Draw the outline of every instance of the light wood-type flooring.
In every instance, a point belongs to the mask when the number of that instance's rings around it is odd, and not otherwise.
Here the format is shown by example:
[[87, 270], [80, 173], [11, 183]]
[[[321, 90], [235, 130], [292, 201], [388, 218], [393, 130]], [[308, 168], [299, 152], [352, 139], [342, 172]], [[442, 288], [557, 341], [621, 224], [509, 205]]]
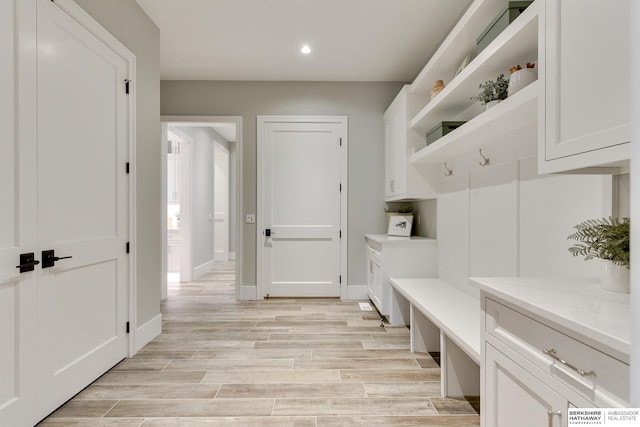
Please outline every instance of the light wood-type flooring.
[[479, 426], [478, 401], [440, 398], [440, 368], [430, 355], [410, 352], [408, 328], [380, 327], [380, 316], [374, 311], [361, 311], [357, 302], [342, 302], [337, 299], [273, 299], [266, 301], [235, 301], [233, 263], [218, 263], [215, 271], [196, 281], [170, 286], [168, 300], [162, 304], [163, 332], [134, 357], [124, 360], [43, 421], [40, 426], [121, 426], [125, 427], [216, 426]]

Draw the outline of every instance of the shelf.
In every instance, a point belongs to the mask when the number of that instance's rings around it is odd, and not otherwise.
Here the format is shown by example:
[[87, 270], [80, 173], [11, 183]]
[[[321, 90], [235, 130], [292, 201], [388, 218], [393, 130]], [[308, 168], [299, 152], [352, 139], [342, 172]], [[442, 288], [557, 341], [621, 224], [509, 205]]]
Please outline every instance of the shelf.
[[[499, 74], [503, 73], [508, 77], [508, 71], [511, 66], [518, 64], [523, 66], [528, 62], [536, 59], [538, 54], [538, 1], [532, 4], [517, 18], [488, 46], [430, 102], [409, 122], [411, 128], [423, 134], [441, 122], [452, 119], [475, 103], [471, 98], [479, 92], [478, 85], [488, 80], [494, 80]], [[426, 84], [426, 76], [412, 84], [412, 91], [415, 92]], [[428, 72], [420, 74], [427, 76]], [[438, 62], [435, 58], [431, 62]], [[432, 80], [429, 85], [434, 85]], [[425, 69], [429, 68], [429, 63]]]
[[458, 128], [417, 152], [411, 156], [411, 163], [416, 167], [438, 163], [461, 154], [488, 142], [493, 141], [505, 135], [528, 126], [532, 126], [537, 123], [538, 107], [537, 101], [539, 96], [540, 86], [537, 80], [492, 108], [482, 113]]
[[494, 19], [505, 4], [505, 0], [482, 0], [473, 2], [458, 21], [433, 55], [425, 67], [416, 78], [412, 85], [412, 92], [428, 95], [435, 81], [441, 78], [447, 85], [452, 79], [454, 73], [467, 55], [472, 55], [476, 50], [476, 39], [493, 19]]

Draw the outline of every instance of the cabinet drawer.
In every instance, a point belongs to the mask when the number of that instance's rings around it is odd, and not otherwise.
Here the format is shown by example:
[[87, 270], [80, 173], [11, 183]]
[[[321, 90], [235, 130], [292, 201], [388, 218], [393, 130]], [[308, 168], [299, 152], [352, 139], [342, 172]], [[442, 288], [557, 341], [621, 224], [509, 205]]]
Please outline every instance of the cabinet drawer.
[[629, 365], [559, 331], [495, 301], [487, 298], [485, 311], [486, 315], [485, 323], [486, 333], [496, 338], [560, 381], [570, 387], [596, 405], [605, 407], [628, 406], [629, 396]]
[[376, 263], [377, 264], [381, 264], [381, 255], [379, 251], [374, 248], [370, 246], [367, 249], [367, 253], [368, 259]]

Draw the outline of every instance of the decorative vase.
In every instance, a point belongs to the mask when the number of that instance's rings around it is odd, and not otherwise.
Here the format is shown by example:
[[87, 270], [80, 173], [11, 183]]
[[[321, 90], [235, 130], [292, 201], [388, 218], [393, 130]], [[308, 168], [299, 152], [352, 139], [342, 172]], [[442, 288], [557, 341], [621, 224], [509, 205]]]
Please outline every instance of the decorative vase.
[[503, 100], [494, 100], [487, 102], [485, 105], [486, 110], [487, 110], [493, 107], [502, 101]]
[[531, 83], [537, 80], [537, 70], [534, 68], [525, 68], [519, 70], [512, 73], [509, 80], [508, 89], [508, 96], [510, 96], [517, 92]]
[[611, 291], [623, 293], [630, 293], [630, 269], [623, 266], [616, 265], [609, 261], [605, 261], [603, 264], [603, 270], [601, 278], [601, 284], [602, 288]]
[[431, 90], [431, 94], [430, 99], [432, 99], [440, 93], [444, 88], [444, 84], [443, 80], [436, 80], [434, 85], [432, 89]]

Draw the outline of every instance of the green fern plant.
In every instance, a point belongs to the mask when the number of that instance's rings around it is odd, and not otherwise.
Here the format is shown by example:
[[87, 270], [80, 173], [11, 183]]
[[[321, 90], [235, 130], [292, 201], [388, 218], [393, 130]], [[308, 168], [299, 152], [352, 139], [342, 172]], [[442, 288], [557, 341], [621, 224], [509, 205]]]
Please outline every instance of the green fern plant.
[[569, 248], [569, 252], [574, 256], [583, 256], [586, 261], [595, 258], [611, 261], [613, 264], [629, 268], [630, 264], [630, 218], [610, 218], [592, 219], [583, 222], [573, 227], [578, 230], [566, 238], [570, 240], [575, 240], [580, 242]]

